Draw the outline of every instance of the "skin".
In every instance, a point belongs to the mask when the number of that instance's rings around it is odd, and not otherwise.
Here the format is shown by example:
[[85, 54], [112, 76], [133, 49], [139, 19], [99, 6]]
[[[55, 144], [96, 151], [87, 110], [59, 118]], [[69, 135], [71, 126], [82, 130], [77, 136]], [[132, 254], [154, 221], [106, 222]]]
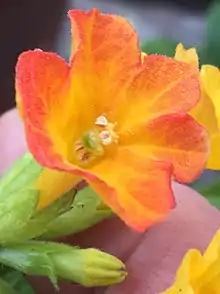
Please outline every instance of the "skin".
[[[197, 193], [188, 187], [178, 184], [173, 184], [177, 203], [176, 207], [162, 223], [158, 224], [143, 234], [136, 233], [125, 226], [120, 220], [116, 219], [108, 220], [74, 237], [69, 237], [64, 240], [69, 243], [83, 247], [94, 247], [102, 249], [119, 257], [126, 263], [129, 274], [126, 280], [119, 285], [107, 288], [88, 289], [77, 285], [72, 285], [65, 283], [61, 283], [60, 294], [134, 294], [154, 294], [159, 293], [167, 288], [172, 283], [177, 268], [180, 263], [185, 252], [190, 248], [196, 248], [203, 251], [210, 241], [216, 231], [220, 226], [220, 214], [218, 210], [208, 204], [208, 202]], [[25, 140], [22, 125], [16, 110], [11, 110], [3, 115], [0, 119], [0, 170], [1, 174], [20, 156], [25, 152], [26, 148]], [[56, 293], [46, 279], [38, 278], [30, 278], [38, 294], [51, 294]]]

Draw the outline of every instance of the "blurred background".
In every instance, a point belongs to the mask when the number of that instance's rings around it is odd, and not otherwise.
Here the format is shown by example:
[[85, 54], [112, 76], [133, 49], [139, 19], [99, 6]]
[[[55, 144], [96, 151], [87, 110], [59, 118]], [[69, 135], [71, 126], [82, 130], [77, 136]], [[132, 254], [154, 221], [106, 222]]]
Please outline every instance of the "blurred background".
[[[49, 0], [45, 1], [37, 0], [2, 0], [0, 6], [0, 32], [1, 36], [0, 57], [0, 114], [15, 105], [14, 100], [14, 69], [18, 54], [22, 51], [29, 49], [38, 48], [45, 50], [55, 51], [67, 59], [69, 55], [70, 42], [69, 23], [66, 14], [69, 9], [73, 8], [90, 9], [95, 7], [104, 12], [121, 14], [130, 20], [137, 30], [139, 34], [143, 50], [155, 53], [163, 53], [168, 55], [172, 55], [176, 44], [181, 41], [186, 46], [196, 46], [202, 52], [201, 61], [212, 63], [220, 62], [205, 48], [210, 24], [212, 26], [211, 33], [209, 44], [215, 44], [215, 49], [219, 54], [220, 33], [219, 29], [220, 21], [220, 14], [215, 6], [216, 1], [208, 0], [193, 1], [189, 0], [77, 0]], [[216, 22], [216, 13], [217, 15], [217, 23], [213, 26], [211, 22]]]
[[[45, 1], [37, 0], [2, 0], [0, 6], [0, 32], [1, 36], [0, 57], [0, 114], [9, 109], [15, 106], [14, 97], [14, 70], [17, 58], [20, 52], [29, 49], [39, 48], [49, 51], [55, 51], [65, 58], [68, 58], [70, 45], [70, 32], [68, 19], [65, 15], [69, 9], [77, 8], [84, 9], [98, 8], [103, 12], [120, 14], [129, 19], [139, 33], [142, 49], [150, 53], [161, 53], [172, 56], [177, 43], [182, 42], [186, 47], [195, 46], [199, 52], [201, 65], [207, 63], [220, 66], [220, 1], [204, 0], [197, 1], [187, 0], [93, 0], [49, 0]], [[215, 180], [218, 174], [214, 172], [206, 172], [197, 185]]]

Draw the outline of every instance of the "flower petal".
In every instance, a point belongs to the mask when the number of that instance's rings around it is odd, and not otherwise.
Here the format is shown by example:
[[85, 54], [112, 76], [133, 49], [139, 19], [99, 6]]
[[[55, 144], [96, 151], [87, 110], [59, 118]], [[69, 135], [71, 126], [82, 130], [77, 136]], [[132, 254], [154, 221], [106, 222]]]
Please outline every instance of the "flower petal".
[[64, 118], [61, 114], [64, 108], [66, 92], [65, 86], [67, 82], [69, 72], [69, 68], [66, 62], [56, 54], [43, 52], [40, 50], [35, 50], [22, 53], [18, 60], [16, 68], [16, 79], [17, 103], [24, 122], [28, 146], [31, 152], [38, 161], [44, 165], [52, 167], [53, 159], [58, 159], [62, 153], [66, 155], [67, 151], [66, 140], [68, 143], [68, 138], [71, 137], [70, 132], [65, 132], [64, 125], [68, 118]]
[[203, 266], [204, 270], [203, 275], [202, 274], [199, 280], [197, 277], [197, 283], [198, 283], [200, 287], [198, 292], [203, 294], [210, 293], [218, 293], [220, 288], [220, 269], [219, 265], [220, 261], [220, 230], [218, 230], [215, 234], [210, 243], [208, 247], [203, 255], [203, 262], [206, 266]]
[[197, 250], [193, 249], [190, 249], [185, 255], [179, 268], [177, 272], [177, 275], [174, 283], [170, 288], [160, 294], [175, 294], [179, 293], [190, 294], [195, 294], [198, 289], [198, 285], [195, 285], [195, 281], [194, 279], [199, 276], [203, 268], [203, 262], [201, 253]]
[[194, 249], [190, 249], [185, 255], [183, 259], [180, 267], [177, 272], [177, 279], [182, 280], [187, 280], [187, 281], [190, 285], [194, 278], [198, 277], [204, 269], [204, 264], [203, 260], [202, 255], [199, 250]]
[[174, 58], [179, 61], [185, 62], [194, 65], [198, 70], [199, 68], [199, 61], [197, 53], [195, 48], [185, 49], [181, 43], [177, 45], [176, 49], [175, 56]]
[[177, 275], [173, 286], [169, 289], [163, 292], [163, 294], [174, 294], [180, 292], [190, 294], [197, 293], [202, 294], [213, 293], [219, 293], [220, 281], [220, 269], [219, 265], [220, 249], [220, 231], [218, 231], [210, 243], [203, 256], [199, 251], [195, 249], [191, 249], [186, 253], [180, 266], [177, 272]]
[[116, 107], [115, 103], [119, 98], [125, 87], [133, 77], [134, 72], [136, 72], [136, 68], [141, 65], [141, 53], [138, 46], [139, 41], [137, 33], [128, 21], [124, 18], [117, 15], [103, 14], [95, 8], [87, 12], [79, 10], [70, 10], [68, 14], [70, 19], [73, 42], [71, 59], [72, 69], [72, 80], [73, 84], [72, 87], [79, 101], [83, 106], [83, 110], [90, 106], [90, 112], [95, 112], [94, 116], [98, 116], [112, 108]]
[[134, 135], [132, 136], [121, 135], [121, 141], [126, 145], [130, 144], [134, 145], [137, 153], [146, 154], [152, 158], [160, 161], [164, 161], [173, 165], [174, 171], [174, 175], [177, 181], [188, 183], [195, 180], [202, 172], [205, 167], [209, 152], [209, 143], [208, 136], [204, 128], [199, 125], [193, 118], [186, 114], [175, 114], [171, 115], [165, 115], [151, 121], [146, 125], [138, 128], [140, 130], [134, 130]]
[[207, 165], [207, 169], [218, 170], [220, 170], [220, 132], [218, 133], [210, 136], [210, 155], [208, 159]]
[[88, 183], [103, 199], [106, 204], [110, 206], [115, 213], [130, 226], [137, 230], [142, 231], [164, 218], [167, 213], [174, 207], [174, 199], [171, 184], [171, 178], [172, 170], [170, 165], [162, 162], [154, 161], [133, 152], [132, 148], [119, 148], [117, 153], [107, 157], [91, 169], [89, 171], [93, 177], [84, 176]]
[[72, 174], [68, 172], [63, 172], [46, 168], [44, 168], [40, 176], [37, 180], [35, 184], [35, 186], [40, 192], [40, 197], [38, 205], [38, 209], [44, 208], [45, 207], [49, 205], [57, 199], [63, 195], [71, 190], [80, 181], [80, 177], [74, 174]]
[[206, 128], [210, 136], [210, 140], [211, 150], [207, 165], [207, 168], [216, 170], [220, 169], [220, 154], [219, 150], [220, 142], [220, 99], [219, 100], [220, 92], [220, 71], [215, 67], [210, 65], [206, 65], [202, 67], [200, 74], [200, 78], [202, 86], [202, 96], [199, 102], [196, 107], [191, 110], [190, 114], [202, 125]]
[[189, 112], [191, 116], [193, 116], [196, 121], [206, 128], [210, 136], [214, 134], [218, 133], [218, 122], [216, 117], [215, 110], [214, 106], [210, 98], [204, 90], [203, 88], [201, 98], [198, 104]]
[[[202, 96], [199, 102], [189, 113], [201, 124], [206, 127], [210, 134], [215, 134], [218, 130], [218, 122], [216, 116], [219, 109], [219, 118], [220, 116], [220, 99], [218, 99], [220, 92], [220, 73], [219, 69], [213, 66], [209, 65], [203, 65], [200, 74], [200, 78], [202, 86]], [[196, 52], [195, 48], [185, 49], [182, 44], [178, 44], [176, 49], [175, 60], [183, 61], [193, 65], [197, 68], [199, 68], [198, 56]]]
[[[208, 96], [213, 104], [215, 112], [215, 116], [218, 122], [218, 126], [220, 130], [220, 72], [218, 68], [210, 65], [204, 65], [206, 66], [202, 66], [200, 76], [201, 76], [201, 80], [205, 91]], [[212, 120], [212, 117], [210, 117], [210, 120]]]
[[214, 262], [215, 260], [220, 259], [220, 230], [218, 230], [213, 237], [208, 247], [205, 251], [204, 254], [204, 258], [208, 261], [210, 262]]
[[127, 130], [134, 125], [139, 125], [146, 122], [146, 118], [154, 118], [162, 115], [181, 112], [182, 113], [187, 112], [200, 100], [200, 87], [198, 77], [198, 71], [192, 66], [182, 62], [179, 62], [169, 57], [157, 55], [148, 55], [145, 59], [142, 70], [134, 79], [129, 91], [127, 100], [118, 111], [117, 116], [114, 120], [119, 120], [123, 130]]

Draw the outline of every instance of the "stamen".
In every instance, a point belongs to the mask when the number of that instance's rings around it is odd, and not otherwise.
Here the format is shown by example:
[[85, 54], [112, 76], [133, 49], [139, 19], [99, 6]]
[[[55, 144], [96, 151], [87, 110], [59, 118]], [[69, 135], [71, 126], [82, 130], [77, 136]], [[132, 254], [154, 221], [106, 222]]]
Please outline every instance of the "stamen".
[[100, 138], [102, 144], [105, 146], [109, 145], [112, 141], [112, 136], [110, 131], [109, 130], [105, 130], [103, 131], [99, 134], [99, 138]]
[[86, 132], [82, 135], [81, 139], [76, 142], [75, 143], [75, 151], [78, 159], [83, 165], [89, 163], [95, 159], [96, 158], [104, 155], [105, 151], [104, 145], [105, 146], [107, 146], [113, 143], [118, 143], [118, 139], [119, 137], [116, 132], [115, 134], [115, 129], [116, 123], [109, 123], [107, 119], [103, 114], [96, 119], [95, 124], [98, 127], [95, 127]]
[[102, 115], [98, 117], [95, 122], [95, 125], [102, 127], [104, 127], [108, 125], [108, 121], [106, 117], [103, 115]]
[[81, 159], [81, 160], [84, 164], [88, 163], [89, 160], [91, 160], [92, 154], [88, 152], [86, 153], [84, 153], [80, 159]]
[[75, 144], [75, 148], [76, 152], [82, 151], [84, 148], [84, 146], [83, 146], [81, 141], [77, 141]]

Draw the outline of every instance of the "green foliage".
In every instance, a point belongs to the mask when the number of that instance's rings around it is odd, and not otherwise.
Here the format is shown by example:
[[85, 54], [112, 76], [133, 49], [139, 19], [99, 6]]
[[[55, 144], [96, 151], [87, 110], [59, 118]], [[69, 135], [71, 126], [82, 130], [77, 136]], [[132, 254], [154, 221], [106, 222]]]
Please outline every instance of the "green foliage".
[[210, 9], [208, 13], [207, 22], [207, 26], [206, 37], [204, 41], [203, 58], [203, 63], [206, 63], [214, 65], [219, 67], [220, 65], [220, 31], [219, 26], [220, 28], [220, 3], [216, 2]]
[[15, 163], [9, 171], [5, 174], [3, 178], [1, 178], [0, 185], [0, 201], [4, 201], [8, 196], [19, 191], [22, 191], [26, 189], [29, 189], [34, 180], [39, 177], [40, 174], [43, 168], [35, 161], [30, 153], [27, 153]]
[[12, 287], [11, 287], [9, 283], [8, 283], [4, 280], [0, 278], [0, 293], [3, 294], [16, 294], [16, 293]]
[[72, 204], [71, 208], [62, 214], [47, 225], [47, 230], [39, 237], [45, 239], [50, 239], [68, 235], [77, 233], [86, 229], [111, 216], [112, 212], [108, 207], [104, 205], [102, 201], [97, 195], [90, 187], [87, 187], [79, 191], [78, 191]]
[[35, 211], [38, 201], [38, 191], [34, 190], [24, 190], [22, 191], [14, 192], [13, 194], [9, 195], [5, 200], [0, 202], [0, 244], [4, 244], [8, 242], [17, 242], [19, 233], [24, 230], [28, 221]]
[[33, 238], [35, 238], [44, 233], [47, 229], [47, 225], [61, 214], [70, 209], [73, 202], [76, 191], [73, 189], [64, 195], [47, 207], [37, 212], [37, 207], [39, 199], [39, 191], [34, 187], [34, 183], [39, 177], [43, 168], [36, 162], [32, 156], [28, 153], [15, 163], [15, 164], [1, 180], [0, 185], [0, 244], [15, 243], [24, 241]]
[[175, 49], [178, 43], [177, 41], [166, 39], [154, 39], [156, 40], [151, 40], [147, 42], [144, 42], [141, 47], [142, 51], [147, 53], [150, 54], [163, 54], [171, 57], [172, 56], [175, 54]]
[[215, 184], [209, 185], [208, 185], [205, 187], [198, 188], [197, 191], [201, 193], [203, 196], [207, 198], [207, 199], [211, 204], [219, 209], [220, 209], [220, 179], [219, 181], [214, 183]]
[[[220, 67], [220, 28], [219, 30], [220, 24], [220, 1], [216, 1], [210, 8], [207, 13], [207, 17], [206, 24], [207, 22], [205, 33], [205, 37], [201, 45], [196, 48], [200, 59], [200, 64], [211, 64]], [[169, 56], [174, 56], [176, 45], [180, 42], [170, 39], [160, 38], [162, 39], [157, 39], [145, 41], [142, 46], [142, 50], [147, 53], [162, 54]]]
[[16, 233], [16, 241], [23, 241], [40, 236], [44, 233], [48, 231], [48, 227], [50, 227], [50, 224], [57, 220], [59, 216], [66, 212], [70, 210], [72, 206], [76, 192], [76, 191], [77, 190], [73, 189], [61, 197], [59, 198], [50, 205], [39, 211], [34, 211], [31, 216], [28, 220], [23, 228], [24, 229]]
[[21, 273], [15, 270], [8, 267], [2, 266], [1, 265], [0, 271], [0, 275], [1, 279], [0, 280], [0, 293], [3, 294], [34, 294], [34, 292], [28, 281], [26, 280], [25, 276]]

